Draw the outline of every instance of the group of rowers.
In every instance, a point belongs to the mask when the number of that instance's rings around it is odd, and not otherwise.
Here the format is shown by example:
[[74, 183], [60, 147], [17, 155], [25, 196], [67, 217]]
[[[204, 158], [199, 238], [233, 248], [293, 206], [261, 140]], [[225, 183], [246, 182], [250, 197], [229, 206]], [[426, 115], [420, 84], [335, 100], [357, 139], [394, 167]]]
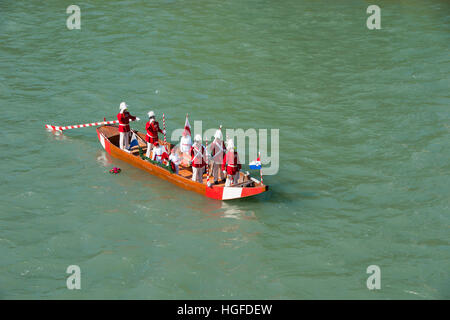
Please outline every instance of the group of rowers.
[[[145, 140], [147, 143], [146, 157], [162, 163], [167, 162], [171, 165], [174, 172], [178, 173], [180, 165], [184, 167], [192, 167], [192, 180], [198, 182], [203, 183], [203, 175], [206, 169], [211, 167], [210, 173], [214, 179], [214, 184], [218, 184], [225, 181], [225, 186], [230, 186], [238, 183], [241, 166], [236, 148], [232, 139], [228, 139], [225, 146], [220, 128], [215, 132], [214, 139], [208, 150], [202, 143], [202, 137], [198, 133], [194, 138], [194, 143], [192, 143], [190, 128], [185, 126], [179, 145], [171, 149], [170, 156], [165, 147], [159, 143], [158, 133], [166, 134], [165, 130], [161, 130], [154, 112], [151, 111], [147, 113], [149, 119], [145, 126], [146, 132]], [[116, 115], [119, 122], [119, 130], [120, 138], [119, 143], [120, 149], [128, 152], [131, 136], [129, 121], [139, 120], [139, 118], [131, 115], [128, 111], [128, 106], [124, 101], [120, 105], [120, 112]]]

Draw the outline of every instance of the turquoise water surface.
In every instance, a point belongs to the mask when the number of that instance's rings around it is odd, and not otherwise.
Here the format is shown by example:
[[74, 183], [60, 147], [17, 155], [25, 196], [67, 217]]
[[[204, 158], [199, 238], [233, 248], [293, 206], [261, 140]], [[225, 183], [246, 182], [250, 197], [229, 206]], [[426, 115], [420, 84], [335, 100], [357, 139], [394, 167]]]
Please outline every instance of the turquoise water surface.
[[[381, 30], [368, 30], [366, 9], [372, 2], [349, 0], [338, 1], [264, 0], [234, 1], [76, 1], [81, 10], [81, 30], [69, 30], [66, 25], [68, 1], [0, 1], [0, 97], [3, 123], [0, 144], [0, 299], [450, 299], [449, 201], [450, 197], [450, 107], [449, 82], [450, 5], [448, 1], [376, 1], [381, 10]], [[130, 112], [144, 120], [149, 109], [166, 116], [168, 133], [183, 126], [187, 111], [191, 120], [202, 120], [203, 128], [279, 129], [279, 172], [263, 177], [271, 191], [259, 197], [226, 202], [212, 200], [182, 189], [105, 154], [93, 128], [70, 130], [60, 137], [44, 130], [44, 124], [69, 125], [115, 118], [121, 100], [130, 104]], [[81, 290], [66, 289], [67, 266], [78, 265], [81, 269]], [[367, 266], [376, 264], [381, 270], [381, 290], [367, 290]], [[123, 168], [119, 176], [107, 173], [114, 165]], [[144, 130], [145, 120], [132, 125], [135, 129]]]

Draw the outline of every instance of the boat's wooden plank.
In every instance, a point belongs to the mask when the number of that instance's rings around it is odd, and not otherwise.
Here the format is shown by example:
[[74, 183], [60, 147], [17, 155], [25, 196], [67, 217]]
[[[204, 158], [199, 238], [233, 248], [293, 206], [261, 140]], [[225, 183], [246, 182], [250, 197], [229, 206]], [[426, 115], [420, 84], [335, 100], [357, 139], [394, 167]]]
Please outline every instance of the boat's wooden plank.
[[253, 183], [254, 183], [254, 182], [250, 180], [246, 180], [248, 181], [239, 182], [236, 184], [229, 186], [232, 187], [244, 187]]

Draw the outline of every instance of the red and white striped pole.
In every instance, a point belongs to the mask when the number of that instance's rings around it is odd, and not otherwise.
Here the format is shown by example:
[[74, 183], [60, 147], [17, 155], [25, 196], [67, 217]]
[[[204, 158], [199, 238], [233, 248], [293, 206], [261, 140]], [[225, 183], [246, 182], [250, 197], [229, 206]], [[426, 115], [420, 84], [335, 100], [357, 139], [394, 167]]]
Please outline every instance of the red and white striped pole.
[[[113, 120], [115, 121], [108, 121], [96, 122], [84, 124], [75, 125], [65, 126], [55, 126], [47, 124], [45, 126], [46, 129], [57, 131], [62, 131], [72, 129], [88, 127], [104, 125], [109, 124], [116, 124], [120, 122], [117, 120]], [[134, 120], [129, 120], [132, 121]]]
[[206, 136], [205, 143], [206, 145], [205, 150], [206, 148], [205, 153], [206, 160], [205, 158], [206, 164], [206, 170], [207, 180], [207, 184], [208, 184], [210, 176], [209, 175], [209, 169], [208, 152], [208, 140]]
[[262, 169], [262, 164], [260, 154], [260, 152], [258, 152], [258, 155], [261, 163], [260, 167], [261, 165], [260, 172], [261, 184], [263, 184], [263, 180]]
[[166, 131], [165, 120], [165, 116], [163, 112], [163, 122], [164, 136], [164, 143], [166, 146]]

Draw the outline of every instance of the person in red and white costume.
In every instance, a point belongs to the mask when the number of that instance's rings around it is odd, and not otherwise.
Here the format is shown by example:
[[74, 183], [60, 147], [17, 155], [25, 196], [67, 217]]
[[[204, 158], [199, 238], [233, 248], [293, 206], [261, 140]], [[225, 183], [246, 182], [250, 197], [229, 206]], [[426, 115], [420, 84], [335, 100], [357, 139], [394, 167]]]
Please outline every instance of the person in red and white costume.
[[150, 153], [155, 143], [158, 142], [158, 132], [165, 134], [165, 130], [161, 130], [159, 126], [159, 124], [155, 119], [155, 114], [153, 111], [149, 111], [151, 112], [148, 112], [149, 120], [146, 124], [146, 130], [147, 134], [145, 139], [147, 143], [147, 147], [146, 156], [150, 158]]
[[179, 172], [179, 166], [181, 162], [181, 160], [179, 156], [178, 157], [178, 152], [177, 147], [173, 148], [172, 147], [171, 153], [169, 157], [169, 161], [173, 164], [173, 167], [172, 167], [177, 175]]
[[229, 187], [231, 185], [238, 183], [239, 178], [239, 174], [241, 167], [238, 154], [234, 147], [234, 143], [232, 139], [227, 140], [227, 152], [223, 160], [222, 167], [223, 173], [227, 175], [226, 184], [225, 182], [225, 187]]
[[189, 167], [190, 166], [189, 162], [191, 159], [190, 152], [192, 145], [191, 133], [191, 129], [190, 124], [188, 119], [188, 115], [186, 115], [185, 125], [179, 145], [181, 154], [181, 165], [185, 167]]
[[183, 153], [189, 153], [192, 146], [192, 142], [191, 137], [188, 131], [185, 129], [182, 134], [182, 136], [180, 140], [180, 151]]
[[222, 133], [219, 128], [214, 135], [215, 138], [213, 142], [210, 147], [210, 151], [212, 156], [213, 161], [212, 168], [212, 174], [214, 178], [214, 183], [218, 185], [218, 182], [224, 180], [225, 175], [223, 173], [221, 168], [222, 166], [224, 156], [226, 151], [225, 144], [222, 139], [223, 139]]
[[181, 154], [181, 165], [187, 167], [189, 166], [189, 162], [191, 159], [190, 153], [192, 145], [191, 135], [190, 135], [189, 131], [185, 129], [182, 134], [179, 145]]
[[161, 163], [165, 162], [163, 161], [169, 159], [169, 156], [164, 146], [160, 145], [158, 141], [155, 141], [153, 145], [154, 145], [152, 159], [153, 161], [157, 161]]
[[128, 111], [128, 106], [125, 102], [121, 102], [120, 105], [120, 111], [117, 115], [117, 118], [119, 122], [119, 137], [120, 135], [119, 143], [120, 149], [127, 151], [130, 142], [131, 134], [129, 123], [130, 120], [138, 120], [140, 119], [136, 117], [131, 115]]
[[194, 139], [194, 144], [191, 148], [190, 152], [191, 156], [191, 160], [190, 162], [192, 166], [192, 180], [198, 182], [203, 183], [203, 176], [204, 170], [206, 166], [207, 160], [206, 148], [201, 144], [202, 138], [198, 133]]

